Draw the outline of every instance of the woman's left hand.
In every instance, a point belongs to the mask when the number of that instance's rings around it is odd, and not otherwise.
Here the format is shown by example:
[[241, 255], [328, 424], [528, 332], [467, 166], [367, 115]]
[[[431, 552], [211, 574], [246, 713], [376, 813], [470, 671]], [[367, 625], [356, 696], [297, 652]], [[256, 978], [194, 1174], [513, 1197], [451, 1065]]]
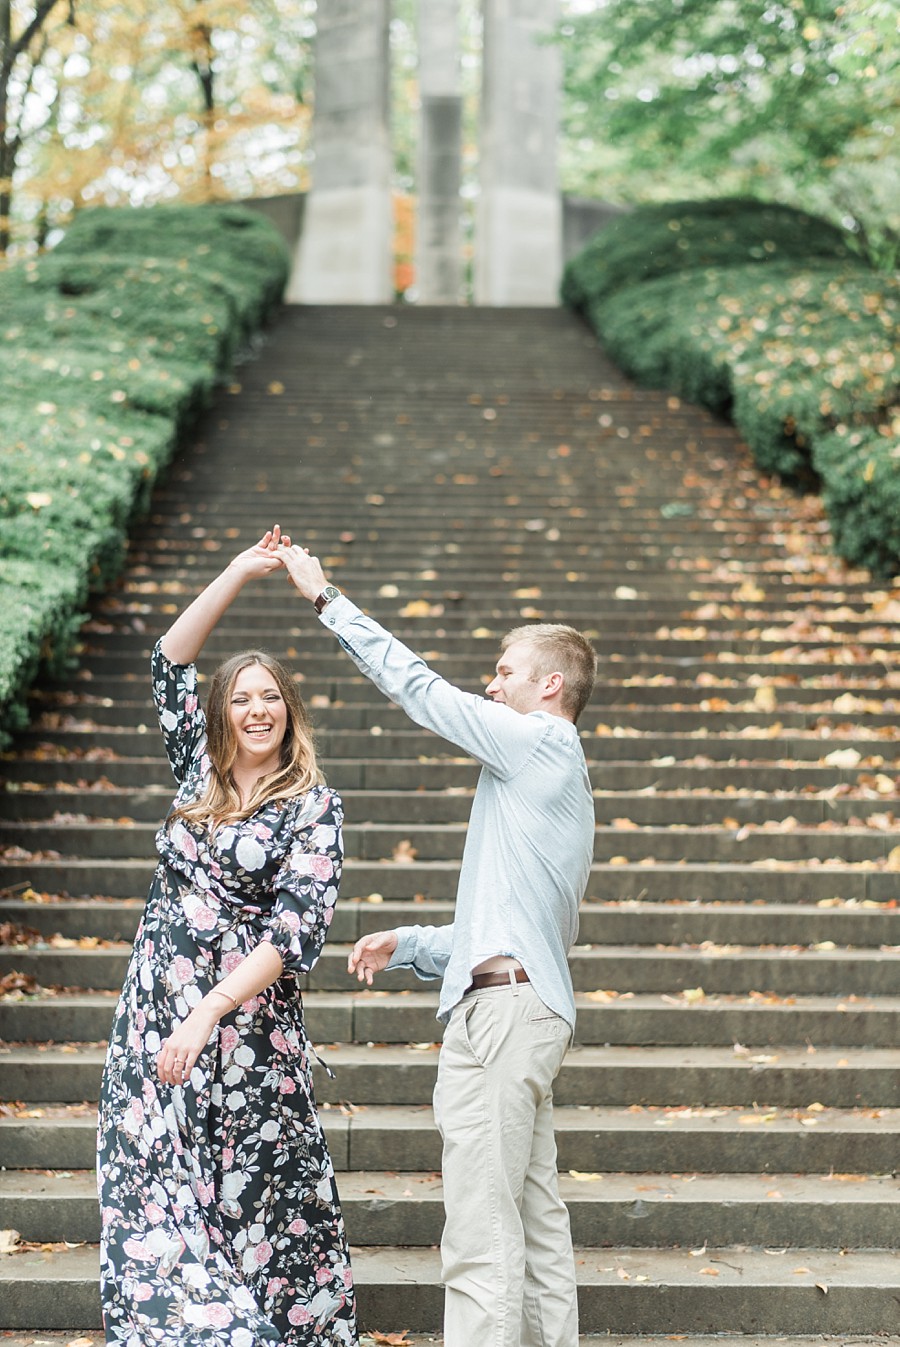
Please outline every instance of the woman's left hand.
[[161, 1082], [170, 1085], [181, 1085], [188, 1082], [191, 1072], [201, 1053], [209, 1042], [219, 1018], [213, 1009], [201, 1002], [173, 1031], [158, 1054], [156, 1061], [158, 1076]]

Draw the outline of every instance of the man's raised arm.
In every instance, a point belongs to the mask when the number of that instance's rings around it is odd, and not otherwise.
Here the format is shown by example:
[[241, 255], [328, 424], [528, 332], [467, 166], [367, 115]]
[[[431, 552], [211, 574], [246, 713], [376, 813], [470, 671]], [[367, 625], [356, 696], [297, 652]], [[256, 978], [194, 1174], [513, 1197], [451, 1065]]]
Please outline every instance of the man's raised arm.
[[357, 666], [389, 699], [401, 707], [412, 720], [458, 746], [499, 775], [510, 776], [517, 772], [534, 747], [536, 728], [516, 712], [480, 696], [459, 690], [436, 673], [417, 655], [361, 610], [328, 581], [317, 559], [298, 546], [283, 549], [284, 564], [297, 591], [315, 605], [323, 624], [332, 629]]

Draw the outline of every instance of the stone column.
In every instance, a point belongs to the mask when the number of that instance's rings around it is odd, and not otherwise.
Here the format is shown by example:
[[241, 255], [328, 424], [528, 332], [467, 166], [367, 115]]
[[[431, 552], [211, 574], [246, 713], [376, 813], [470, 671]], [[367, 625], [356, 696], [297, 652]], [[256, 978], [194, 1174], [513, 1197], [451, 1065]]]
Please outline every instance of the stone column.
[[287, 295], [288, 301], [311, 303], [385, 303], [393, 298], [392, 258], [393, 238], [389, 120], [389, 34], [390, 0], [327, 0], [317, 6], [312, 185], [306, 199], [302, 231]]
[[460, 27], [459, 0], [420, 0], [418, 13], [420, 116], [418, 216], [416, 238], [416, 284], [421, 304], [459, 303], [462, 280], [462, 243], [460, 221], [461, 139], [462, 105], [460, 71]]
[[479, 200], [476, 225], [475, 302], [486, 305], [557, 305], [562, 261], [561, 203], [557, 173], [557, 142], [562, 61], [558, 49], [539, 40], [553, 32], [558, 15], [557, 0], [484, 0], [484, 40]]

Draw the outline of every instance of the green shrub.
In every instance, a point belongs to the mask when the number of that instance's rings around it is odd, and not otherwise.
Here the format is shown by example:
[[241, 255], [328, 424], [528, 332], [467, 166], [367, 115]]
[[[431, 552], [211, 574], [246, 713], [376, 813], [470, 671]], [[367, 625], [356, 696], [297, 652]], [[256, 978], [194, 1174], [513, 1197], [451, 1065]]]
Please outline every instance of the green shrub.
[[154, 481], [170, 457], [181, 432], [208, 402], [215, 383], [280, 298], [287, 277], [288, 257], [279, 235], [260, 215], [232, 207], [168, 207], [136, 211], [97, 210], [81, 214], [54, 253], [0, 271], [0, 556], [0, 736], [24, 722], [24, 698], [40, 662], [58, 674], [71, 650], [89, 588], [109, 582], [119, 572], [132, 519], [146, 508]]
[[596, 235], [566, 268], [561, 291], [564, 303], [583, 312], [595, 301], [642, 282], [690, 270], [776, 263], [790, 260], [805, 266], [823, 261], [845, 262], [857, 259], [847, 235], [829, 222], [780, 204], [740, 198], [649, 205], [621, 216]]
[[[732, 416], [762, 470], [800, 484], [820, 479], [837, 549], [847, 560], [885, 575], [900, 572], [900, 532], [897, 509], [900, 486], [900, 449], [897, 442], [897, 374], [891, 338], [900, 318], [900, 279], [872, 271], [845, 250], [822, 242], [827, 234], [808, 230], [822, 245], [818, 259], [810, 264], [808, 247], [802, 263], [776, 251], [767, 265], [746, 261], [746, 247], [739, 248], [732, 265], [664, 270], [655, 277], [640, 263], [636, 284], [623, 284], [617, 266], [627, 250], [627, 239], [613, 240], [614, 269], [597, 260], [606, 230], [570, 265], [564, 290], [577, 301], [613, 358], [644, 383], [674, 387], [685, 397]], [[696, 235], [697, 212], [691, 207], [692, 261], [708, 253]], [[662, 209], [650, 208], [650, 232], [658, 228]], [[758, 225], [763, 212], [753, 211], [750, 224]], [[633, 234], [639, 239], [644, 234], [639, 219]], [[591, 266], [603, 274], [592, 280]]]

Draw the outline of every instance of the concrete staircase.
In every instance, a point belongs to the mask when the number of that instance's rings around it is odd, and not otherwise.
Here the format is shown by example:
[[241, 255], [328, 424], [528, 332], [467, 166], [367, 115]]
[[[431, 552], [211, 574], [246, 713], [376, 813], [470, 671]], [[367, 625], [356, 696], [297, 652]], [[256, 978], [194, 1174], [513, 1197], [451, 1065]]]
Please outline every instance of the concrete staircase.
[[[598, 688], [581, 726], [597, 799], [596, 858], [572, 965], [579, 1002], [578, 1039], [556, 1089], [561, 1180], [578, 1248], [583, 1332], [625, 1339], [713, 1334], [900, 1341], [900, 1230], [897, 1175], [900, 1102], [897, 809], [900, 594], [830, 562], [817, 510], [759, 482], [732, 430], [701, 411], [627, 383], [577, 321], [563, 312], [293, 308], [238, 374], [156, 495], [151, 517], [136, 531], [123, 583], [92, 612], [71, 682], [36, 693], [34, 724], [6, 758], [0, 844], [0, 978], [16, 972], [23, 989], [0, 999], [0, 1229], [17, 1229], [24, 1246], [0, 1260], [0, 1330], [86, 1332], [99, 1328], [92, 1132], [104, 1041], [153, 863], [152, 839], [172, 792], [147, 694], [147, 655], [158, 633], [227, 559], [276, 519], [319, 554], [337, 582], [453, 680], [476, 691], [488, 679], [502, 632], [528, 619], [566, 620], [592, 633], [602, 662]], [[352, 1241], [363, 1325], [388, 1333], [430, 1334], [439, 1328], [440, 1151], [429, 1108], [437, 1055], [436, 995], [402, 973], [363, 993], [343, 972], [348, 946], [361, 933], [407, 920], [449, 921], [476, 768], [455, 749], [416, 728], [377, 695], [281, 579], [246, 591], [205, 651], [202, 670], [240, 646], [260, 641], [299, 670], [329, 776], [346, 800], [348, 861], [333, 935], [305, 996], [309, 1029], [338, 1076], [317, 1080]]]

